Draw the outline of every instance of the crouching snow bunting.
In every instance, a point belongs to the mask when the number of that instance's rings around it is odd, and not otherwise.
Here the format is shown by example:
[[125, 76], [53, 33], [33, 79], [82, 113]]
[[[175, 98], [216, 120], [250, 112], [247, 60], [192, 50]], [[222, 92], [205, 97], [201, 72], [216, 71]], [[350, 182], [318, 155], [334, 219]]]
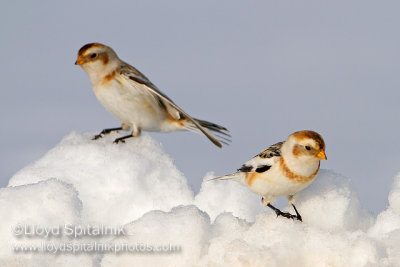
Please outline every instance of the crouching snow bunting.
[[[294, 195], [308, 186], [316, 177], [320, 168], [320, 159], [327, 159], [325, 152], [325, 144], [323, 138], [317, 133], [313, 131], [299, 131], [290, 135], [286, 141], [277, 143], [271, 146], [247, 162], [235, 173], [212, 179], [232, 179], [238, 181], [247, 186], [255, 193], [262, 196], [262, 203], [274, 210], [277, 215], [302, 221], [302, 219], [293, 202]], [[280, 211], [271, 204], [276, 196], [287, 196], [289, 202], [293, 207], [296, 215]]]
[[[131, 134], [120, 138], [115, 139], [114, 143], [123, 142], [125, 138], [136, 137], [141, 134], [141, 130], [159, 132], [168, 132], [182, 130], [188, 130], [206, 135], [216, 146], [221, 147], [223, 143], [229, 142], [230, 135], [227, 133], [227, 129], [219, 125], [206, 121], [193, 118], [185, 112], [163, 93], [159, 91], [157, 87], [151, 83], [149, 79], [133, 67], [119, 59], [119, 58], [112, 48], [98, 43], [92, 43], [84, 45], [79, 51], [76, 65], [80, 65], [88, 75], [95, 94], [98, 99], [105, 108], [122, 122], [121, 127], [115, 128], [105, 129], [99, 134], [94, 137], [95, 140], [112, 131], [124, 130], [128, 131], [132, 128]], [[213, 132], [219, 139], [218, 141], [209, 131]]]

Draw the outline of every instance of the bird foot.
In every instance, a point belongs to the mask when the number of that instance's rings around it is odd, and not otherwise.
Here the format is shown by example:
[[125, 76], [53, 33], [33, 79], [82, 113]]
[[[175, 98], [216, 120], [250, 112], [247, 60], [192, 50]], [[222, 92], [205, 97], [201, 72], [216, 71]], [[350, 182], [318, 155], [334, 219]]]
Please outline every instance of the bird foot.
[[293, 215], [287, 212], [283, 212], [277, 208], [276, 208], [269, 203], [268, 202], [267, 206], [274, 210], [275, 214], [276, 212], [277, 217], [281, 216], [290, 219], [296, 219], [302, 222], [302, 218], [298, 212], [296, 208], [292, 203], [293, 208], [294, 207], [296, 214], [297, 215]]
[[135, 137], [131, 134], [126, 136], [125, 136], [115, 139], [113, 143], [119, 144], [118, 143], [120, 142], [125, 143], [125, 140], [123, 140], [128, 138]]
[[122, 127], [116, 127], [118, 128], [114, 128], [104, 129], [98, 134], [94, 136], [91, 140], [96, 140], [103, 137], [103, 135], [109, 134], [110, 133], [114, 131], [117, 131], [122, 130]]
[[96, 140], [103, 137], [102, 134], [98, 134], [94, 136], [91, 140]]
[[293, 203], [292, 205], [296, 213], [296, 216], [297, 220], [301, 221], [302, 223], [302, 218], [298, 211], [297, 210], [297, 209]]
[[302, 221], [301, 218], [300, 216], [300, 219], [297, 215], [293, 215], [287, 212], [283, 212], [279, 210], [276, 210], [275, 212], [278, 218], [280, 216], [290, 219], [297, 219], [301, 221]]
[[113, 141], [113, 143], [118, 144], [119, 142], [124, 143], [125, 143], [125, 141], [123, 137], [119, 138], [118, 138]]

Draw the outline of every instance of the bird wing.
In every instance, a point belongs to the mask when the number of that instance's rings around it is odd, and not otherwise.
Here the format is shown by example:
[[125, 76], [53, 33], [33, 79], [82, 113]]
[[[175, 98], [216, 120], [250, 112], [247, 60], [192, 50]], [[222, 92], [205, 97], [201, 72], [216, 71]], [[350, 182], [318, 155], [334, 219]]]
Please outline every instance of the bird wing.
[[269, 170], [281, 156], [281, 149], [283, 142], [279, 142], [269, 147], [248, 161], [244, 164], [242, 166], [238, 171], [239, 172], [255, 172], [262, 173]]
[[245, 179], [246, 176], [241, 175], [244, 174], [248, 174], [254, 172], [263, 173], [269, 170], [278, 160], [281, 156], [281, 149], [283, 142], [279, 142], [269, 147], [248, 161], [239, 168], [236, 173], [229, 174], [224, 176], [217, 177], [207, 181], [218, 180], [235, 180], [246, 184]]
[[141, 84], [145, 85], [149, 92], [158, 99], [161, 105], [163, 105], [173, 118], [177, 119], [185, 118], [192, 122], [207, 138], [217, 146], [221, 148], [222, 144], [203, 127], [197, 121], [184, 111], [178, 106], [168, 97], [164, 94], [144, 75], [136, 69], [125, 62], [121, 67], [120, 74], [124, 77]]

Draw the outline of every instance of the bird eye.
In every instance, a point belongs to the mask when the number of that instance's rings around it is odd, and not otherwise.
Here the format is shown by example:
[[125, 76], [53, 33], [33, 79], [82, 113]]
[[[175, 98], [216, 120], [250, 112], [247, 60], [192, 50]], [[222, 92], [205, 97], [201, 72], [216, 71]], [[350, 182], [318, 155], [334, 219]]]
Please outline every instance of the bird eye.
[[310, 146], [305, 146], [306, 150], [311, 150]]
[[90, 57], [93, 58], [97, 57], [97, 55], [98, 54], [94, 53], [93, 54], [92, 53]]

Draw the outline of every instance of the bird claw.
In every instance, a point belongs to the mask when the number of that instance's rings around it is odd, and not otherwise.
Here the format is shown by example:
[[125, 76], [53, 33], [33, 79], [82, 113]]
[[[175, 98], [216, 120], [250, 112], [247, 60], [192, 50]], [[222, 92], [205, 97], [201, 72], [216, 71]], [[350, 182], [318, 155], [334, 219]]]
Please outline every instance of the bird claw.
[[297, 220], [301, 221], [302, 223], [302, 217], [301, 216], [297, 210], [297, 209], [293, 203], [292, 205], [296, 213], [296, 216], [295, 216]]
[[124, 143], [125, 143], [125, 140], [117, 138], [117, 139], [114, 140], [113, 143], [118, 144], [119, 142]]
[[297, 215], [293, 215], [287, 212], [283, 212], [279, 210], [277, 211], [275, 211], [278, 218], [280, 216], [290, 219], [295, 219], [295, 218], [301, 221], [301, 216], [300, 219]]
[[290, 219], [296, 219], [302, 222], [302, 218], [298, 212], [296, 208], [292, 203], [292, 205], [296, 213], [296, 215], [293, 215], [287, 212], [283, 212], [280, 210], [276, 208], [269, 203], [268, 202], [267, 206], [274, 210], [278, 218], [280, 216]]
[[[104, 129], [98, 134], [94, 136], [91, 140], [96, 140], [103, 137], [103, 135], [106, 135], [114, 131], [117, 131], [122, 130], [122, 127], [116, 127], [118, 128], [114, 128]], [[118, 144], [118, 141], [117, 142]]]
[[96, 140], [103, 137], [102, 134], [98, 134], [94, 136], [91, 140]]
[[130, 135], [125, 136], [115, 139], [113, 143], [119, 144], [118, 143], [120, 142], [125, 143], [125, 139], [132, 137], [134, 137], [132, 134]]

